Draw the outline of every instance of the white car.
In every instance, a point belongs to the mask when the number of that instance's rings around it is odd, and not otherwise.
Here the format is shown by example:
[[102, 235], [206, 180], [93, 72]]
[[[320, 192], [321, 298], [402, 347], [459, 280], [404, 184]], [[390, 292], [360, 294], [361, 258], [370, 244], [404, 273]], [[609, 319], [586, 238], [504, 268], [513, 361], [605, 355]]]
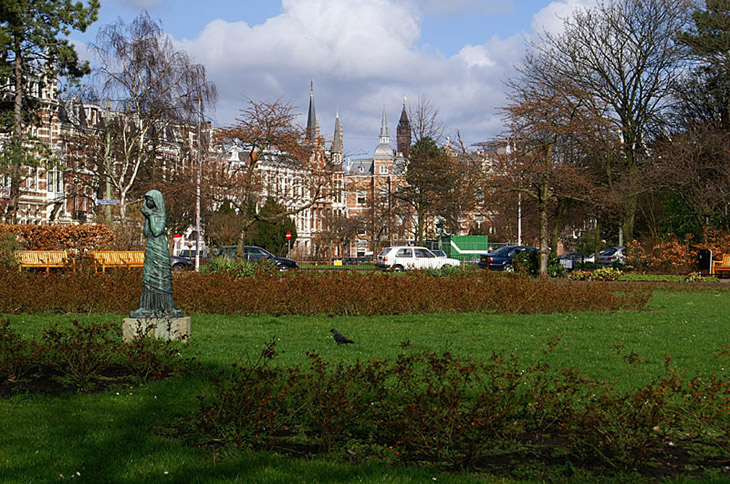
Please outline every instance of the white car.
[[376, 256], [375, 263], [376, 268], [398, 272], [406, 270], [428, 269], [433, 268], [438, 269], [447, 266], [460, 266], [460, 261], [455, 259], [444, 257], [438, 257], [428, 249], [424, 247], [398, 246], [393, 246], [385, 249]]

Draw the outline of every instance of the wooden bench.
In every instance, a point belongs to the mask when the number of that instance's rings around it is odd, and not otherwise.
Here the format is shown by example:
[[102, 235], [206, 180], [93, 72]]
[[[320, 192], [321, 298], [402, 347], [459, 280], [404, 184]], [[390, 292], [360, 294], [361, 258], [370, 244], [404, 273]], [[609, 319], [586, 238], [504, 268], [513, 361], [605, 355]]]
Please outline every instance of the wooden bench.
[[129, 269], [134, 268], [142, 268], [144, 265], [144, 251], [95, 251], [93, 254], [96, 272], [100, 267], [102, 272], [105, 272], [106, 268], [125, 268]]
[[15, 252], [15, 256], [18, 263], [20, 272], [24, 268], [45, 268], [47, 273], [49, 272], [51, 267], [63, 268], [71, 266], [75, 273], [75, 259], [68, 257], [67, 251], [63, 250], [21, 250]]
[[721, 277], [727, 274], [730, 274], [730, 254], [723, 254], [722, 260], [713, 261], [713, 273], [719, 277]]

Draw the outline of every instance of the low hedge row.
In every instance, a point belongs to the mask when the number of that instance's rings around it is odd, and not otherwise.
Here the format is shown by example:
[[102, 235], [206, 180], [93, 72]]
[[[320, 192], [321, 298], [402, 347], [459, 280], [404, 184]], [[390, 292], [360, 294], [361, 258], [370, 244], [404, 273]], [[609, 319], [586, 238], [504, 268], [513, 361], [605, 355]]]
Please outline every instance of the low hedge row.
[[[279, 274], [258, 273], [252, 277], [237, 277], [226, 274], [200, 274], [192, 272], [176, 275], [174, 285], [176, 307], [187, 313], [305, 315], [380, 315], [477, 312], [486, 313], [535, 313], [630, 310], [644, 309], [650, 300], [650, 292], [637, 287], [608, 285], [586, 281], [546, 280], [517, 275], [469, 271], [438, 278], [422, 272], [402, 274], [299, 271], [295, 273]], [[45, 274], [28, 272], [0, 271], [0, 313], [40, 312], [89, 313], [101, 312], [124, 313], [138, 307], [141, 288], [141, 271], [120, 270], [102, 274], [86, 272]]]

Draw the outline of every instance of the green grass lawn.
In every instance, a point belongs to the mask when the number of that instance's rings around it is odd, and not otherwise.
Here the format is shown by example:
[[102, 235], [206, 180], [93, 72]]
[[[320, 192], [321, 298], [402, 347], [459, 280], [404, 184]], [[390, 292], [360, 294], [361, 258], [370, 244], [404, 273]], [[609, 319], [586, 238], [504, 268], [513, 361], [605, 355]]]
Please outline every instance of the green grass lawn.
[[[185, 355], [195, 355], [206, 368], [225, 368], [247, 354], [253, 359], [265, 342], [276, 336], [282, 354], [277, 364], [292, 365], [305, 361], [307, 351], [314, 350], [330, 360], [391, 359], [401, 351], [400, 343], [409, 340], [411, 349], [449, 350], [459, 355], [485, 358], [495, 351], [514, 351], [526, 365], [542, 357], [555, 366], [571, 366], [581, 369], [586, 376], [614, 381], [627, 388], [662, 372], [664, 353], [672, 355], [674, 368], [705, 374], [724, 374], [730, 371], [729, 362], [715, 357], [725, 343], [730, 344], [728, 325], [729, 292], [720, 288], [713, 292], [687, 293], [656, 293], [649, 311], [602, 314], [566, 314], [517, 316], [476, 314], [352, 318], [193, 315], [193, 340], [181, 350]], [[59, 397], [25, 394], [0, 401], [0, 483], [56, 482], [73, 479], [79, 482], [273, 483], [318, 482], [433, 483], [506, 482], [477, 474], [453, 474], [429, 468], [386, 467], [376, 463], [343, 463], [321, 458], [294, 459], [274, 454], [200, 449], [164, 435], [176, 419], [189, 417], [197, 408], [197, 396], [209, 390], [203, 375], [171, 378], [142, 387], [124, 387], [98, 394], [69, 394]], [[38, 335], [50, 323], [74, 319], [121, 323], [122, 315], [5, 315], [13, 327], [29, 336]], [[633, 370], [616, 355], [614, 343], [623, 341], [626, 350], [638, 352], [649, 362]], [[356, 341], [355, 345], [336, 347], [328, 331], [333, 327]], [[561, 334], [561, 343], [548, 357], [541, 354], [548, 341]], [[540, 478], [541, 469], [525, 470], [533, 481]]]

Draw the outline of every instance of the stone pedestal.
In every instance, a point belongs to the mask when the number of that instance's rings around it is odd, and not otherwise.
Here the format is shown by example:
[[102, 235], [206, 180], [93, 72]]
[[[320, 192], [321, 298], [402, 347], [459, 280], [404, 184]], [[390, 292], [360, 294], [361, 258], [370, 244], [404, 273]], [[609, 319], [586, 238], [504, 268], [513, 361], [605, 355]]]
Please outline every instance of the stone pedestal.
[[125, 318], [123, 321], [123, 341], [129, 342], [136, 338], [147, 337], [153, 337], [170, 341], [180, 340], [181, 341], [186, 341], [190, 338], [191, 330], [191, 317], [181, 317], [179, 318]]

